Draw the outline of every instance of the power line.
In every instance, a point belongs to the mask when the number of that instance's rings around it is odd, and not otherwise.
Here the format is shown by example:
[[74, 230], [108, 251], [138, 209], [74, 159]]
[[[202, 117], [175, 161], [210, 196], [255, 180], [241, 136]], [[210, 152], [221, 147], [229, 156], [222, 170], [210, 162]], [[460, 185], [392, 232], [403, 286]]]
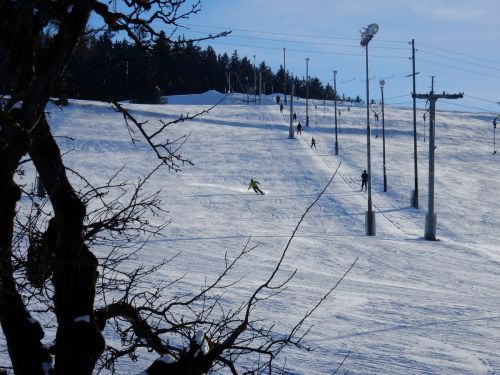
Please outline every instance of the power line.
[[449, 68], [463, 71], [475, 74], [489, 77], [497, 79], [500, 79], [500, 76], [497, 76], [486, 73], [483, 73], [466, 69], [450, 65], [439, 63], [423, 59], [419, 59], [419, 61], [426, 62], [432, 64]]
[[[299, 37], [305, 37], [318, 39], [342, 40], [346, 40], [355, 41], [359, 42], [359, 38], [347, 38], [327, 36], [322, 35], [304, 34], [285, 33], [281, 32], [275, 32], [267, 30], [261, 30], [243, 29], [230, 27], [216, 26], [212, 25], [194, 24], [186, 23], [185, 25], [191, 26], [211, 28], [226, 30], [237, 31], [249, 32], [263, 34], [281, 35]], [[377, 42], [394, 43], [402, 43], [406, 44], [408, 41], [400, 40], [382, 40], [378, 39]]]
[[498, 64], [500, 63], [498, 60], [495, 60], [477, 56], [467, 54], [442, 48], [437, 47], [430, 45], [422, 43], [418, 43], [423, 46], [424, 46], [438, 50], [445, 52], [451, 53], [464, 56], [475, 59], [492, 62]]
[[[358, 53], [334, 52], [324, 51], [295, 49], [291, 48], [287, 48], [287, 51], [295, 52], [300, 53], [305, 53], [322, 54], [331, 55], [354, 56], [362, 56], [362, 50]], [[254, 45], [244, 44], [231, 43], [215, 41], [204, 41], [204, 43], [210, 43], [211, 45], [215, 45], [219, 44], [222, 45], [226, 45], [238, 47], [243, 47], [263, 49], [274, 50], [282, 50], [282, 47], [274, 47]], [[407, 57], [402, 56], [384, 55], [380, 55], [374, 54], [369, 56], [371, 56], [380, 58], [407, 59]]]
[[482, 98], [477, 97], [470, 95], [463, 95], [474, 99], [476, 99], [482, 101], [488, 102], [490, 103], [499, 104], [499, 101], [494, 101]]
[[455, 58], [456, 57], [451, 57], [436, 53], [430, 52], [423, 50], [420, 49], [419, 52], [421, 52], [440, 57], [464, 63], [489, 69], [496, 70], [500, 71], [500, 68], [494, 67], [489, 66], [468, 61]]
[[[269, 41], [285, 43], [307, 44], [321, 46], [333, 46], [350, 48], [354, 48], [359, 46], [340, 44], [290, 40], [259, 37], [245, 36], [233, 36], [234, 38]], [[486, 73], [471, 70], [424, 59], [419, 59], [421, 61], [454, 69], [485, 76], [500, 79], [500, 77]], [[291, 52], [324, 54], [331, 55], [354, 56], [358, 56], [362, 53], [323, 51], [317, 51], [298, 49], [289, 49]], [[458, 59], [429, 51], [421, 50], [421, 52], [440, 57], [488, 69], [491, 69], [500, 71], [500, 68], [493, 67], [485, 65]], [[247, 44], [229, 43], [215, 41], [215, 44], [231, 45], [252, 48], [258, 48], [276, 50], [281, 50], [281, 47], [275, 47], [251, 45]], [[372, 57], [401, 59], [405, 59], [407, 57], [391, 55], [375, 55]], [[396, 47], [372, 46], [376, 48], [391, 50], [404, 50], [407, 48]], [[298, 34], [274, 33], [269, 32], [270, 34], [300, 36], [304, 35]], [[337, 39], [350, 40], [345, 38], [335, 38]], [[198, 33], [204, 33], [200, 31], [192, 31]], [[320, 37], [326, 39], [330, 39], [327, 37]], [[428, 46], [431, 48], [438, 48], [436, 47]], [[267, 32], [260, 32], [263, 33], [269, 33]], [[247, 29], [241, 29], [247, 31]]]
[[412, 101], [403, 101], [401, 102], [391, 103], [389, 104], [395, 106], [398, 105], [408, 105], [412, 104]]
[[399, 98], [408, 96], [411, 94], [405, 94], [401, 95], [395, 96], [385, 98], [385, 100], [387, 100]]
[[[354, 40], [358, 41], [358, 39], [344, 38], [307, 34], [298, 34], [261, 30], [243, 29], [217, 26], [194, 24], [188, 24], [186, 25], [201, 27], [223, 29], [230, 29], [239, 31], [269, 35], [277, 35], [297, 37], [301, 37], [330, 40]], [[343, 44], [293, 40], [240, 35], [233, 35], [234, 38], [265, 41], [273, 42], [286, 43], [306, 44], [318, 46], [330, 46], [345, 48], [353, 48], [358, 46]], [[318, 51], [296, 48], [287, 48], [289, 51], [299, 53], [310, 53], [324, 55], [351, 56], [360, 56], [362, 53], [348, 52]], [[500, 79], [500, 76], [498, 76], [486, 73], [437, 62], [432, 60], [420, 59], [420, 61], [444, 67], [493, 78]], [[420, 50], [424, 53], [455, 61], [480, 67], [500, 71], [500, 68], [490, 66], [459, 59], [424, 50]], [[276, 47], [238, 43], [211, 41], [212, 44], [229, 45], [229, 46], [253, 48], [272, 50], [281, 50], [283, 47]], [[424, 46], [449, 53], [457, 54], [476, 59], [486, 60], [491, 62], [498, 63], [497, 61], [482, 58], [421, 43]], [[407, 57], [391, 55], [373, 55], [373, 57], [381, 58], [402, 59]], [[397, 47], [375, 46], [374, 48], [393, 50], [404, 50], [407, 48]], [[407, 43], [404, 41], [383, 41], [381, 42], [403, 43]], [[197, 33], [203, 33], [202, 31], [194, 30], [188, 30]], [[209, 41], [204, 42], [209, 44]]]
[[480, 110], [478, 111], [487, 112], [495, 112], [490, 109], [486, 109], [477, 107], [460, 104], [458, 104], [444, 100], [443, 99], [443, 103], [444, 103], [455, 106], [460, 107], [471, 109]]
[[[241, 35], [231, 34], [226, 37], [229, 38], [248, 39], [253, 40], [259, 40], [284, 43], [306, 44], [311, 45], [326, 46], [330, 46], [352, 48], [359, 48], [359, 44], [343, 44], [320, 42], [285, 39], [270, 38]], [[385, 49], [390, 50], [407, 50], [407, 47], [391, 47], [377, 46], [373, 46], [373, 48]], [[206, 34], [206, 31], [190, 30], [190, 32], [200, 34]]]

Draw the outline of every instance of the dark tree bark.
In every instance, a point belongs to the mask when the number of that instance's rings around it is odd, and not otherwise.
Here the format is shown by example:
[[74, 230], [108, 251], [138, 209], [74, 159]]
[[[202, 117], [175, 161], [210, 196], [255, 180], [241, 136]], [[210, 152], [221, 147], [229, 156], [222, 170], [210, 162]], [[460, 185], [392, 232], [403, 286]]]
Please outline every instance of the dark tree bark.
[[[40, 345], [44, 333], [38, 323], [31, 318], [16, 288], [11, 251], [16, 202], [20, 199], [20, 189], [16, 186], [13, 177], [20, 158], [28, 152], [47, 190], [54, 209], [56, 223], [57, 245], [54, 250], [55, 266], [53, 270], [53, 281], [55, 292], [55, 306], [58, 323], [56, 347], [56, 371], [65, 374], [91, 374], [97, 360], [104, 348], [104, 339], [94, 323], [93, 307], [97, 261], [84, 245], [82, 231], [85, 208], [67, 179], [60, 153], [45, 119], [44, 110], [58, 80], [63, 73], [71, 55], [86, 27], [91, 11], [91, 1], [77, 1], [64, 12], [64, 5], [59, 2], [53, 5], [19, 2], [0, 2], [2, 36], [0, 47], [6, 50], [8, 64], [12, 67], [13, 81], [11, 101], [2, 110], [0, 119], [2, 142], [0, 169], [0, 193], [2, 197], [0, 208], [0, 249], [1, 253], [0, 316], [2, 327], [5, 334], [15, 374], [41, 374], [43, 362], [50, 362], [47, 350]], [[52, 17], [51, 12], [61, 12], [52, 19], [58, 22], [59, 30], [48, 47], [42, 50], [36, 47], [41, 30], [45, 26], [43, 16]], [[81, 326], [88, 324], [74, 321], [80, 316], [88, 316], [90, 328]], [[12, 108], [16, 100], [22, 100], [21, 109]]]
[[29, 136], [18, 124], [12, 116], [4, 113], [0, 121], [0, 249], [0, 321], [6, 340], [13, 367], [21, 374], [42, 374], [42, 346], [40, 341], [43, 337], [42, 327], [32, 320], [17, 289], [12, 261], [12, 250], [13, 230], [16, 205], [21, 197], [21, 190], [14, 181], [14, 174], [20, 159], [27, 150]]

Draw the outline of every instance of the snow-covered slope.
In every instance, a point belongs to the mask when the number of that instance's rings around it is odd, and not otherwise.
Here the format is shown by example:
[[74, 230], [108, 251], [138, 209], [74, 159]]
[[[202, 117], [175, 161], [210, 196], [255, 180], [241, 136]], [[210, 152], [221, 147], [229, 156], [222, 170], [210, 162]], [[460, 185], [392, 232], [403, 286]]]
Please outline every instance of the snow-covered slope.
[[[180, 255], [162, 275], [168, 281], [187, 273], [184, 284], [193, 288], [215, 277], [223, 265], [223, 254], [236, 255], [251, 235], [251, 242], [260, 245], [253, 255], [243, 261], [235, 278], [244, 277], [235, 294], [228, 297], [240, 302], [269, 274], [300, 217], [322, 189], [341, 162], [338, 174], [325, 194], [306, 217], [292, 245], [283, 269], [298, 271], [286, 293], [262, 304], [256, 315], [276, 322], [276, 330], [286, 332], [350, 266], [358, 258], [355, 267], [309, 322], [314, 326], [304, 342], [314, 348], [313, 352], [289, 352], [285, 367], [290, 374], [331, 374], [350, 351], [343, 368], [353, 374], [500, 374], [500, 294], [499, 195], [500, 155], [493, 155], [491, 115], [438, 111], [436, 121], [436, 182], [437, 242], [425, 241], [423, 237], [427, 206], [428, 142], [424, 142], [424, 123], [418, 122], [418, 154], [420, 209], [410, 208], [410, 193], [414, 188], [412, 111], [393, 107], [385, 107], [386, 157], [388, 192], [382, 192], [382, 123], [372, 120], [372, 140], [373, 207], [376, 212], [376, 237], [365, 236], [364, 215], [367, 208], [367, 194], [360, 191], [360, 174], [366, 167], [366, 108], [339, 106], [339, 156], [334, 156], [333, 104], [310, 103], [310, 126], [294, 139], [288, 139], [288, 113], [282, 114], [269, 96], [261, 105], [240, 105], [246, 96], [233, 97], [196, 120], [168, 127], [170, 140], [189, 133], [188, 140], [180, 152], [195, 163], [176, 174], [161, 169], [154, 180], [173, 222], [166, 229], [167, 239], [157, 239], [144, 250], [140, 262], [153, 262], [180, 251]], [[124, 164], [124, 175], [134, 180], [136, 173], [145, 174], [157, 161], [144, 142], [132, 144], [122, 117], [103, 103], [73, 101], [67, 109], [49, 108], [51, 125], [58, 136], [72, 136], [75, 140], [60, 138], [67, 165], [77, 170], [94, 183], [102, 182]], [[158, 106], [128, 105], [138, 117], [153, 124], [160, 118], [171, 119], [181, 114], [193, 113], [220, 100], [222, 94], [210, 92], [202, 95], [170, 97], [167, 104]], [[267, 195], [261, 196], [247, 190], [250, 178], [256, 178]], [[305, 125], [305, 100], [294, 103], [300, 122]], [[311, 136], [317, 140], [317, 149], [310, 149]]]

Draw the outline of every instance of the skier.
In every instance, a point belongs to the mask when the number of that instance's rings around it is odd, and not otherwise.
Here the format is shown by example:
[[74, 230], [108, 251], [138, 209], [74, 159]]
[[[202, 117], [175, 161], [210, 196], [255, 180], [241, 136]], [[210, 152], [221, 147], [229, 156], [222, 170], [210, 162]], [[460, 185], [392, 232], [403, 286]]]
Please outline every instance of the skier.
[[278, 104], [279, 106], [280, 102], [280, 96], [278, 96], [280, 95], [276, 96], [276, 104]]
[[283, 105], [284, 104], [280, 103], [280, 111], [282, 114], [283, 110]]
[[301, 131], [302, 127], [301, 123], [299, 122], [297, 126], [297, 131], [296, 129], [297, 135], [301, 135]]
[[368, 174], [366, 170], [364, 170], [361, 176], [362, 180], [361, 191], [363, 190], [363, 186], [364, 187], [366, 191], [367, 189]]
[[251, 179], [249, 186], [247, 190], [249, 190], [251, 188], [258, 194], [264, 195], [264, 192], [260, 190], [258, 186], [259, 182], [255, 180]]
[[296, 121], [297, 120], [297, 116], [296, 113], [293, 113], [293, 117], [292, 115], [293, 119], [293, 121]]
[[311, 150], [313, 146], [316, 150], [316, 142], [314, 138], [312, 137], [311, 142], [311, 147], [310, 145]]

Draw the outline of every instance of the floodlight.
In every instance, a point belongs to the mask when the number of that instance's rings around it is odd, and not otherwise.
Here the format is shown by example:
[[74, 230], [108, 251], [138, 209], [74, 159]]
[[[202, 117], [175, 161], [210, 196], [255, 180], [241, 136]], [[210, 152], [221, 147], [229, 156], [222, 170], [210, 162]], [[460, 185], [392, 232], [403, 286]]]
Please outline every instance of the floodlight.
[[378, 24], [374, 23], [367, 26], [366, 32], [372, 35], [374, 35], [378, 32], [379, 26], [378, 28]]
[[378, 32], [379, 26], [378, 28], [378, 24], [374, 23], [369, 25], [365, 28], [360, 31], [361, 33], [361, 44], [362, 46], [366, 46], [377, 32]]

